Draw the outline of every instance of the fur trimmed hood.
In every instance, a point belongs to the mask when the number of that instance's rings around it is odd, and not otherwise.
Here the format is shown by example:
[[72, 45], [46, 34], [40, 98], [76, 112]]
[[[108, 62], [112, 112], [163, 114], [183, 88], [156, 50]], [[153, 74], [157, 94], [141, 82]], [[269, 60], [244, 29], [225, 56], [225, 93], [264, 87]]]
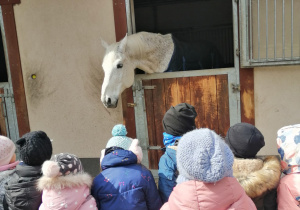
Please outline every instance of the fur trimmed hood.
[[85, 173], [78, 173], [76, 174], [72, 174], [65, 176], [53, 177], [53, 178], [45, 176], [42, 176], [38, 181], [38, 183], [37, 188], [42, 191], [42, 190], [46, 189], [50, 190], [60, 190], [66, 188], [70, 188], [83, 186], [85, 185], [89, 187], [90, 188], [92, 184], [92, 178], [89, 174]]
[[254, 159], [245, 159], [235, 158], [233, 166], [233, 175], [238, 181], [244, 189], [247, 195], [251, 198], [255, 198], [260, 196], [266, 192], [266, 191], [271, 190], [277, 187], [280, 179], [281, 172], [281, 168], [279, 160], [276, 156], [269, 156], [262, 159], [258, 158]]

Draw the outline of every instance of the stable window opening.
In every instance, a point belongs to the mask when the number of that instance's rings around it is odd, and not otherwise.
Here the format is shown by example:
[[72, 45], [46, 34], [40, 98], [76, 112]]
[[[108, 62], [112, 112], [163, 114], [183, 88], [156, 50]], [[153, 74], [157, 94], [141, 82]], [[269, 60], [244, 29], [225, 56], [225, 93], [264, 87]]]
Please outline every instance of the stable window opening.
[[[216, 51], [211, 52], [206, 56], [199, 55], [201, 59], [191, 62], [187, 61], [183, 61], [183, 65], [185, 65], [186, 70], [199, 70], [203, 69], [234, 67], [234, 55], [233, 32], [232, 0], [163, 0], [136, 0], [130, 2], [133, 6], [134, 10], [133, 14], [131, 26], [134, 27], [132, 31], [137, 33], [142, 31], [165, 34], [171, 33], [175, 39], [184, 44], [204, 46], [209, 45], [213, 46]], [[208, 59], [211, 64], [208, 68], [205, 64]], [[216, 56], [217, 52], [220, 56], [220, 60]], [[205, 62], [202, 58], [205, 57]]]

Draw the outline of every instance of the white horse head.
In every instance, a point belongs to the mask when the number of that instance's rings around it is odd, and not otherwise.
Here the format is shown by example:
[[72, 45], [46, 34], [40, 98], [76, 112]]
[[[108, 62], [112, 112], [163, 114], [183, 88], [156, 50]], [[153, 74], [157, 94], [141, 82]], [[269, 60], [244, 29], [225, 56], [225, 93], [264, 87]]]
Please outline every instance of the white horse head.
[[128, 36], [126, 35], [120, 42], [109, 45], [104, 41], [102, 39], [102, 45], [106, 48], [106, 52], [104, 56], [102, 66], [105, 74], [101, 92], [101, 100], [107, 108], [113, 108], [117, 107], [119, 96], [124, 90], [132, 85], [134, 81], [134, 73], [136, 68], [139, 68], [147, 73], [162, 72], [166, 69], [172, 55], [174, 49], [171, 35], [165, 35], [143, 32], [142, 32]]
[[134, 71], [135, 67], [134, 63], [130, 61], [130, 59], [126, 53], [127, 35], [118, 43], [115, 43], [111, 45], [108, 44], [102, 40], [102, 45], [106, 48], [106, 52], [103, 61], [102, 66], [105, 74], [104, 79], [102, 86], [101, 96], [101, 100], [107, 108], [113, 108], [117, 107], [119, 96], [124, 90], [132, 85], [134, 81]]

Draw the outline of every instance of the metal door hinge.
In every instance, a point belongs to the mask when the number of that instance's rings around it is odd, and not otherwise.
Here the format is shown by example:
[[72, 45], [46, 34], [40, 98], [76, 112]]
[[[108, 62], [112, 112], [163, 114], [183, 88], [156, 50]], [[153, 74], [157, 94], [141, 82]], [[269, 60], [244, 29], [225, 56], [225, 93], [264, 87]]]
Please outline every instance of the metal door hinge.
[[157, 87], [155, 86], [142, 86], [142, 89], [149, 89], [147, 90], [151, 89], [155, 89]]
[[147, 149], [150, 150], [161, 150], [162, 149], [161, 146], [147, 146]]
[[240, 51], [237, 47], [236, 52], [236, 56], [240, 56]]
[[144, 89], [148, 90], [155, 89], [156, 88], [155, 84], [154, 86], [144, 86], [142, 85], [142, 81], [140, 81], [136, 83], [137, 84], [132, 86], [133, 91], [137, 91], [136, 90], [140, 91]]
[[132, 108], [136, 106], [136, 103], [127, 103], [127, 107], [132, 107]]
[[240, 85], [239, 84], [235, 84], [231, 83], [231, 88], [234, 93], [236, 92], [240, 92]]

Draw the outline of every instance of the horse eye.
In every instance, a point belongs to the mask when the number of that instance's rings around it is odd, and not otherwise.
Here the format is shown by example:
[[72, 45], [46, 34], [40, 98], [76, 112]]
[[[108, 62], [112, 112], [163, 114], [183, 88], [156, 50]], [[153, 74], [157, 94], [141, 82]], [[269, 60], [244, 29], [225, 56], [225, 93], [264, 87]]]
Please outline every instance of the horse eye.
[[123, 67], [123, 64], [117, 64], [117, 67], [118, 69]]

